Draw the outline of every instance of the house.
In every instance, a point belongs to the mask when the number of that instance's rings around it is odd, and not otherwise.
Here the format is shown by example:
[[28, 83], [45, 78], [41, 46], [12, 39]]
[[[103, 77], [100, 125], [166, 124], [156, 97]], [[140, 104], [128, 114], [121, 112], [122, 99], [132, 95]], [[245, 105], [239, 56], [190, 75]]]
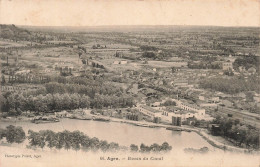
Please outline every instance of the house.
[[127, 64], [127, 61], [123, 60], [119, 62], [121, 63], [119, 64]]
[[202, 101], [205, 101], [206, 98], [204, 96], [200, 95], [199, 95], [198, 99]]
[[222, 69], [225, 71], [233, 70], [233, 67], [232, 62], [224, 62], [222, 65]]
[[114, 61], [113, 64], [119, 64], [121, 62], [117, 61]]
[[211, 97], [210, 99], [209, 97], [209, 102], [216, 103], [220, 102], [220, 101], [219, 97]]

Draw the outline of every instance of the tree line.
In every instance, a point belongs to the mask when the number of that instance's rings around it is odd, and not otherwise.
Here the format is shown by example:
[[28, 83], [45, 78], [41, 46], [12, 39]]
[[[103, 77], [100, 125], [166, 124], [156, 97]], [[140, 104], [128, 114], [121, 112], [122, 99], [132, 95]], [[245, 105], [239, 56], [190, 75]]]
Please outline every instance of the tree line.
[[58, 94], [60, 93], [41, 95], [43, 94], [32, 96], [34, 95], [27, 96], [23, 96], [25, 95], [17, 93], [13, 93], [3, 96], [2, 97], [2, 112], [6, 112], [10, 115], [20, 115], [24, 111], [29, 111], [38, 113], [41, 112], [50, 112], [66, 110], [72, 110], [80, 108], [96, 108], [100, 109], [105, 107], [108, 108], [121, 108], [132, 107], [134, 104], [133, 98], [128, 95], [119, 96], [113, 95], [102, 95], [98, 94], [93, 98], [88, 97], [90, 96], [82, 95], [77, 93], [69, 94], [68, 93], [62, 94]]
[[[114, 142], [110, 142], [110, 143], [105, 140], [100, 140], [95, 137], [92, 138], [81, 132], [77, 130], [72, 132], [67, 130], [60, 132], [55, 132], [51, 130], [40, 130], [38, 133], [32, 130], [28, 130], [28, 136], [26, 136], [24, 131], [21, 126], [16, 127], [12, 125], [8, 125], [5, 129], [0, 129], [0, 134], [1, 140], [5, 138], [8, 143], [21, 143], [27, 138], [29, 141], [29, 147], [39, 148], [43, 149], [46, 148], [62, 150], [61, 149], [69, 150], [71, 149], [76, 151], [80, 150], [87, 151], [95, 151], [110, 152], [114, 152], [122, 150], [127, 150], [128, 148], [124, 146], [120, 146], [119, 144]], [[140, 150], [137, 145], [133, 144], [130, 145], [130, 151], [136, 152], [138, 151], [143, 153], [154, 152], [169, 152], [172, 148], [166, 141], [161, 145], [155, 143], [147, 147], [143, 142], [140, 146]]]
[[83, 133], [77, 130], [72, 132], [65, 130], [61, 132], [54, 132], [50, 130], [42, 130], [38, 132], [35, 132], [31, 130], [28, 131], [29, 136], [28, 134], [29, 145], [32, 147], [37, 147], [42, 149], [45, 147], [52, 149], [54, 148], [59, 150], [62, 149], [68, 150], [71, 149], [76, 151], [80, 150], [89, 151], [89, 150], [96, 151], [101, 150], [102, 152], [113, 151], [119, 151], [120, 147], [118, 143], [113, 142], [109, 143], [105, 140], [99, 140], [99, 139], [95, 137], [91, 138]]
[[153, 145], [148, 146], [142, 143], [139, 148], [138, 145], [132, 144], [130, 146], [130, 150], [133, 152], [139, 152], [137, 151], [144, 153], [155, 152], [159, 153], [157, 152], [168, 152], [172, 150], [172, 147], [166, 142], [165, 142], [161, 145], [160, 145], [156, 143], [152, 144]]
[[250, 148], [259, 149], [259, 130], [256, 129], [250, 126], [248, 126], [241, 124], [239, 120], [235, 120], [217, 117], [213, 122], [215, 124], [219, 124], [219, 128], [217, 129], [211, 129], [211, 133], [215, 135], [219, 135], [224, 137], [230, 140], [235, 143], [239, 146], [246, 146], [246, 148]]
[[243, 78], [234, 77], [230, 78], [213, 78], [201, 80], [200, 83], [199, 83], [202, 88], [207, 89], [211, 89], [222, 92], [232, 94], [239, 93], [245, 91], [255, 91], [259, 92], [260, 88], [259, 80], [257, 77], [251, 76], [253, 77], [250, 77], [246, 80]]
[[53, 94], [58, 93], [62, 94], [64, 93], [68, 93], [72, 94], [73, 93], [84, 94], [88, 96], [93, 98], [95, 95], [96, 94], [112, 95], [116, 94], [119, 95], [123, 93], [123, 92], [122, 88], [119, 88], [114, 86], [110, 84], [94, 85], [89, 85], [71, 84], [66, 84], [54, 82], [49, 83], [45, 84], [46, 91], [47, 95], [48, 93]]
[[234, 69], [238, 70], [238, 69], [240, 66], [245, 67], [246, 71], [247, 70], [251, 67], [257, 68], [255, 69], [258, 71], [259, 71], [259, 67], [260, 59], [258, 56], [250, 55], [248, 56], [244, 56], [236, 59], [233, 64]]

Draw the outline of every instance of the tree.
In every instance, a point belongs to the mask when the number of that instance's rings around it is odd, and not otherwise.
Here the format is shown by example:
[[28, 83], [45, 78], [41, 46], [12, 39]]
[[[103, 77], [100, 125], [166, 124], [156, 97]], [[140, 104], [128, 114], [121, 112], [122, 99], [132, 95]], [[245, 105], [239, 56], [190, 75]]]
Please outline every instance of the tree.
[[176, 102], [171, 100], [168, 100], [164, 102], [163, 105], [164, 106], [176, 106]]
[[23, 127], [16, 127], [12, 125], [10, 125], [6, 127], [6, 138], [7, 142], [12, 143], [22, 143], [25, 139], [25, 133], [23, 129], [21, 128]]
[[[70, 138], [69, 138], [71, 143], [71, 147], [75, 150], [78, 151], [80, 149], [81, 137], [82, 136], [83, 136], [82, 132], [78, 131], [74, 131], [70, 134]], [[66, 144], [66, 139], [65, 142]]]
[[90, 147], [90, 138], [87, 136], [85, 135], [81, 137], [81, 143], [80, 143], [82, 147], [83, 150], [87, 151]]
[[4, 75], [2, 74], [1, 81], [1, 83], [3, 86], [6, 82]]
[[29, 144], [32, 146], [39, 147], [43, 148], [45, 146], [45, 142], [43, 137], [39, 132], [35, 132], [31, 130], [28, 131], [29, 137], [28, 135]]
[[109, 151], [117, 151], [119, 148], [119, 144], [114, 142], [111, 142], [109, 145]]
[[161, 150], [164, 151], [169, 151], [173, 148], [166, 142], [164, 142], [161, 147]]
[[133, 144], [130, 145], [130, 150], [133, 152], [137, 152], [139, 148], [138, 147], [137, 145]]
[[104, 140], [100, 141], [100, 149], [104, 152], [108, 151], [109, 149], [109, 145], [107, 141], [102, 141]]
[[54, 147], [55, 147], [57, 141], [56, 138], [56, 133], [50, 130], [46, 130], [45, 133], [45, 141], [47, 142], [47, 146], [52, 149]]
[[156, 143], [155, 143], [150, 146], [150, 150], [154, 152], [158, 152], [162, 150], [159, 149], [161, 149], [160, 145]]
[[64, 135], [64, 147], [67, 151], [68, 150], [72, 147], [72, 142], [73, 142], [71, 138], [72, 138], [72, 136], [70, 132], [66, 130], [62, 132]]
[[56, 140], [57, 140], [55, 148], [59, 149], [63, 148], [63, 147], [65, 143], [65, 136], [63, 132], [59, 132], [57, 133], [56, 134]]
[[143, 152], [150, 152], [150, 147], [145, 145], [145, 144], [142, 143], [140, 146], [140, 151]]
[[99, 144], [99, 139], [95, 137], [93, 138], [91, 138], [90, 141], [90, 148], [95, 151], [99, 149], [100, 145]]

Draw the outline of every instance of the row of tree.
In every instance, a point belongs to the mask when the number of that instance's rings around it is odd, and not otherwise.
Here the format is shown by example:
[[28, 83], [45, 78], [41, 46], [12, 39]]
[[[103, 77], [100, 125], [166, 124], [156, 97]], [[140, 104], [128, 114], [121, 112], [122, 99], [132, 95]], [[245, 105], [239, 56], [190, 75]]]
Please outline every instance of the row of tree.
[[195, 69], [221, 69], [221, 64], [209, 62], [204, 61], [202, 62], [197, 63], [189, 62], [188, 63], [188, 68]]
[[156, 143], [152, 144], [153, 145], [148, 146], [142, 143], [140, 146], [140, 149], [137, 145], [133, 144], [130, 145], [130, 150], [133, 152], [138, 152], [138, 151], [143, 153], [154, 152], [167, 152], [173, 149], [172, 148], [167, 142], [165, 142], [161, 145], [160, 145]]
[[133, 98], [128, 95], [117, 96], [113, 95], [109, 96], [110, 95], [103, 95], [97, 94], [93, 99], [85, 95], [81, 95], [77, 93], [71, 94], [66, 93], [64, 94], [50, 94], [42, 95], [42, 94], [34, 96], [33, 95], [27, 96], [22, 95], [24, 94], [12, 93], [13, 94], [6, 95], [6, 97], [2, 96], [2, 111], [7, 112], [11, 115], [19, 115], [22, 111], [45, 112], [58, 111], [67, 110], [71, 110], [81, 108], [105, 108], [103, 107], [110, 108], [121, 108], [132, 107], [134, 104]]
[[91, 138], [79, 131], [74, 131], [72, 132], [65, 130], [62, 132], [54, 132], [50, 130], [42, 130], [38, 132], [35, 132], [31, 130], [28, 131], [29, 137], [28, 135], [29, 145], [31, 145], [29, 146], [42, 148], [47, 147], [51, 149], [55, 148], [56, 149], [63, 149], [67, 150], [72, 149], [76, 151], [80, 150], [81, 149], [85, 151], [91, 150], [94, 151], [100, 150], [104, 152], [111, 151], [118, 151], [120, 148], [119, 144], [114, 142], [108, 143], [107, 141], [103, 140], [99, 140], [99, 139], [95, 137]]
[[[8, 143], [22, 143], [28, 137], [30, 147], [37, 147], [43, 149], [46, 147], [52, 149], [59, 149], [57, 150], [63, 149], [67, 150], [72, 149], [76, 151], [80, 150], [89, 151], [89, 150], [93, 151], [97, 151], [99, 150], [103, 152], [109, 152], [107, 151], [115, 152], [121, 150], [126, 150], [128, 147], [121, 146], [117, 143], [113, 142], [109, 143], [105, 140], [100, 140], [95, 137], [92, 138], [77, 130], [72, 132], [67, 130], [60, 132], [55, 132], [51, 130], [41, 130], [37, 132], [30, 130], [28, 132], [28, 136], [26, 136], [24, 130], [20, 127], [16, 127], [12, 125], [8, 125], [5, 129], [0, 129], [0, 134], [1, 140], [5, 138]], [[172, 148], [166, 141], [161, 145], [155, 143], [147, 147], [143, 142], [140, 146], [140, 150], [137, 145], [131, 144], [130, 146], [130, 150], [135, 152], [139, 151], [144, 153], [151, 152], [169, 152]]]
[[83, 94], [93, 98], [95, 95], [95, 94], [114, 95], [119, 95], [123, 93], [123, 90], [110, 84], [94, 85], [88, 85], [70, 84], [66, 84], [54, 82], [49, 83], [45, 84], [46, 92], [47, 93], [53, 94], [58, 93], [62, 94], [65, 93], [71, 93], [69, 94], [76, 93]]
[[231, 94], [239, 93], [245, 91], [255, 91], [259, 92], [260, 89], [259, 78], [253, 76], [253, 77], [248, 78], [247, 80], [243, 78], [234, 77], [230, 78], [215, 78], [205, 79], [201, 81], [200, 82], [200, 86], [205, 89], [209, 89], [208, 88], [218, 91]]

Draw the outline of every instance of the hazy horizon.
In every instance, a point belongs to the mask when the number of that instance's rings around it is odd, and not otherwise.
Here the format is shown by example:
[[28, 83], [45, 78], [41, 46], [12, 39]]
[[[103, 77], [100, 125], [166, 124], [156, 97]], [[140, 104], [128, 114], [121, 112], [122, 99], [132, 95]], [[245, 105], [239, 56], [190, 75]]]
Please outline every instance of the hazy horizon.
[[51, 0], [42, 1], [28, 0], [24, 1], [12, 0], [13, 1], [3, 0], [0, 3], [0, 24], [12, 24], [26, 26], [70, 26], [68, 27], [75, 26], [112, 26], [116, 25], [121, 26], [142, 25], [153, 26], [159, 25], [194, 26], [208, 26], [241, 27], [260, 27], [260, 1], [250, 0], [232, 1], [234, 0], [212, 0], [208, 1], [202, 0], [188, 0], [184, 1], [180, 0], [112, 0], [105, 1], [85, 0], [74, 1], [70, 0], [63, 1], [59, 0], [49, 1]]

